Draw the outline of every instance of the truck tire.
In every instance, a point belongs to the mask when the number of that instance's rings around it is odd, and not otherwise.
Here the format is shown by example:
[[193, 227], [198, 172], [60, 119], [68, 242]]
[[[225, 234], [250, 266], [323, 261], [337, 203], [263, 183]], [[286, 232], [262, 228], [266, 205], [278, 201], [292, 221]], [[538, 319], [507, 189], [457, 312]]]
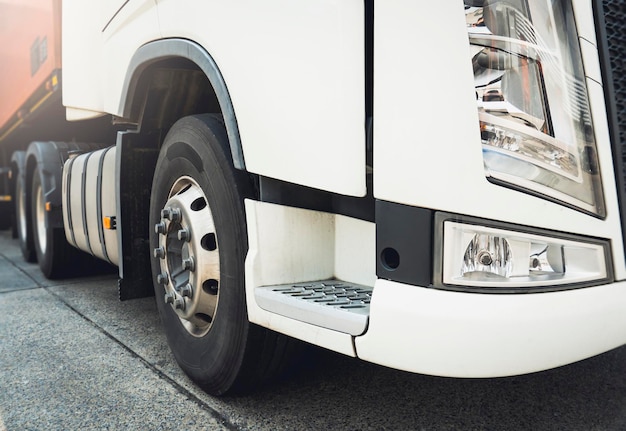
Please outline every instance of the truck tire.
[[26, 175], [19, 175], [16, 180], [15, 205], [15, 217], [17, 229], [17, 234], [18, 240], [23, 257], [26, 262], [36, 262], [36, 254], [33, 241], [32, 222], [30, 216], [30, 207], [29, 192], [26, 183]]
[[72, 263], [72, 259], [78, 254], [76, 249], [70, 246], [65, 237], [64, 228], [50, 228], [46, 227], [46, 220], [45, 199], [39, 170], [35, 169], [32, 180], [31, 199], [31, 207], [33, 242], [37, 260], [44, 276], [50, 279], [56, 279], [67, 275]]
[[12, 224], [11, 222], [12, 214], [13, 210], [10, 202], [0, 202], [0, 230], [5, 230], [10, 229]]
[[[9, 168], [0, 167], [0, 194], [3, 199], [0, 199], [0, 230], [6, 230], [12, 227], [13, 200], [11, 198], [12, 193], [10, 175], [11, 169]], [[6, 196], [10, 199], [5, 200]]]
[[246, 173], [234, 169], [230, 155], [227, 136], [221, 117], [212, 115], [184, 117], [173, 126], [166, 137], [158, 159], [151, 192], [150, 225], [155, 227], [149, 238], [153, 254], [151, 262], [157, 304], [168, 342], [181, 368], [205, 391], [214, 395], [241, 393], [253, 389], [276, 374], [288, 358], [291, 339], [248, 322], [245, 294], [244, 262], [248, 246], [243, 199], [252, 195], [253, 185]]

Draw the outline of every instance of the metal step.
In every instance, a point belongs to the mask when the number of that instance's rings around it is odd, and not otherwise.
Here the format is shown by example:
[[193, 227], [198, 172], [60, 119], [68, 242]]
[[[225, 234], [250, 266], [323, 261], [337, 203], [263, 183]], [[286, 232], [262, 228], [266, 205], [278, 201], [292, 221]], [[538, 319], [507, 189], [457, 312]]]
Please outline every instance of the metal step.
[[366, 331], [368, 323], [371, 299], [373, 288], [357, 284], [336, 280], [326, 280], [320, 281], [281, 285], [256, 287], [255, 292], [255, 299], [260, 307], [271, 312], [307, 323], [356, 336], [362, 334]]

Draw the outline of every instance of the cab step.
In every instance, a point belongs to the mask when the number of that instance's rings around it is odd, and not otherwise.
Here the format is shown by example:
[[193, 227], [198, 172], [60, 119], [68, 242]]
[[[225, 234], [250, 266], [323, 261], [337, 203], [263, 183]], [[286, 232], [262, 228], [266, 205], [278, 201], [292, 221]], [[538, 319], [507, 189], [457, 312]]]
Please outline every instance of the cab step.
[[303, 322], [356, 336], [364, 333], [367, 329], [370, 309], [370, 304], [373, 288], [353, 283], [332, 279], [328, 280], [291, 284], [256, 287], [255, 292], [255, 298], [259, 306], [268, 311]]

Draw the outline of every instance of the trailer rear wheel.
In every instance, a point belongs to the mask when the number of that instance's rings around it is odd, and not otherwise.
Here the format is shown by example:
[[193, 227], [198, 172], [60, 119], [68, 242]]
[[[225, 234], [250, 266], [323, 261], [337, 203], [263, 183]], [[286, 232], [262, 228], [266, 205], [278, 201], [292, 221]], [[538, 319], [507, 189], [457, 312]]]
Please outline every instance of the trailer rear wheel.
[[32, 181], [31, 200], [32, 228], [35, 250], [38, 263], [43, 274], [50, 279], [55, 279], [68, 275], [72, 261], [78, 254], [77, 250], [70, 246], [65, 237], [64, 229], [47, 227], [46, 222], [46, 203], [39, 171], [35, 170]]
[[32, 223], [29, 216], [30, 212], [30, 206], [29, 195], [26, 183], [26, 175], [19, 175], [16, 181], [15, 204], [15, 216], [17, 228], [17, 235], [23, 257], [28, 262], [36, 262], [36, 254], [34, 246], [32, 227]]
[[0, 230], [6, 230], [11, 228], [11, 213], [13, 210], [10, 202], [0, 202]]
[[149, 238], [153, 252], [152, 268], [157, 304], [169, 344], [180, 366], [198, 385], [211, 394], [218, 395], [249, 390], [273, 375], [280, 369], [290, 349], [288, 338], [252, 324], [248, 321], [245, 295], [244, 262], [247, 250], [247, 239], [243, 199], [251, 194], [252, 184], [246, 173], [235, 170], [229, 155], [227, 135], [220, 117], [204, 115], [182, 118], [172, 128], [166, 138], [157, 163], [151, 194], [150, 223], [155, 229]]
[[[12, 224], [13, 201], [11, 198], [12, 193], [10, 189], [11, 185], [10, 175], [11, 169], [9, 168], [0, 168], [0, 230], [5, 230], [11, 228]], [[1, 156], [0, 160], [2, 160]]]

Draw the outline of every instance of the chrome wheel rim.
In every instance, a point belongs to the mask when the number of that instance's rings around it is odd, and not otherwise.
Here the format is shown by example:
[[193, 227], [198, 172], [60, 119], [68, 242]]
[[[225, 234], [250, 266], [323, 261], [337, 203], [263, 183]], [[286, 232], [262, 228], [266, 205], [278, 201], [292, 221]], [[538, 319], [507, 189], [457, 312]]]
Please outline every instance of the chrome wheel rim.
[[35, 207], [36, 215], [36, 221], [37, 239], [41, 253], [45, 254], [47, 246], [47, 241], [45, 221], [45, 205], [43, 191], [40, 184], [35, 192], [36, 196], [36, 209]]
[[21, 185], [21, 181], [18, 181], [18, 184], [16, 194], [17, 202], [16, 202], [18, 214], [17, 221], [19, 233], [19, 237], [25, 241], [27, 234], [27, 224], [25, 210], [25, 203], [23, 193], [24, 193], [23, 188]]
[[218, 309], [220, 286], [220, 264], [218, 243], [213, 216], [204, 192], [195, 180], [186, 175], [176, 180], [168, 195], [168, 199], [161, 211], [161, 219], [155, 226], [155, 232], [158, 236], [158, 246], [153, 252], [160, 264], [160, 272], [157, 276], [157, 282], [164, 287], [164, 299], [178, 316], [182, 324], [191, 335], [200, 337], [206, 334], [210, 329]]

